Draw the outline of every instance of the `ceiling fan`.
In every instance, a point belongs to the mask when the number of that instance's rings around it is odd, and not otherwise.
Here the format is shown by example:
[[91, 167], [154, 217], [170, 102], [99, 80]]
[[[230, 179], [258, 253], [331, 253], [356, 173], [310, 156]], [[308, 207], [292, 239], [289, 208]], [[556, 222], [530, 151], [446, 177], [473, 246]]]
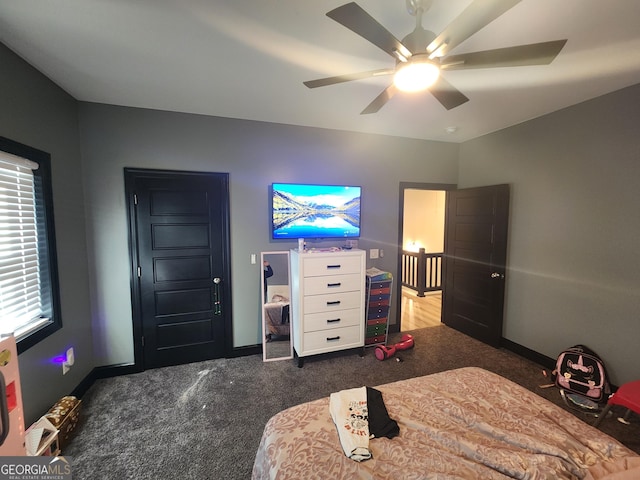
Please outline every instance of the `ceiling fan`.
[[465, 40], [513, 7], [522, 0], [475, 0], [452, 22], [438, 35], [422, 28], [422, 14], [430, 7], [433, 0], [406, 0], [408, 12], [416, 17], [416, 28], [400, 41], [358, 5], [353, 1], [330, 11], [326, 15], [364, 38], [393, 57], [396, 62], [395, 67], [337, 76], [302, 82], [309, 88], [314, 88], [384, 75], [394, 75], [394, 81], [360, 113], [369, 114], [378, 112], [398, 91], [418, 91], [427, 89], [448, 111], [466, 102], [470, 99], [444, 79], [441, 73], [448, 70], [455, 70], [535, 65], [545, 65], [551, 63], [568, 40], [559, 40], [453, 55], [447, 54]]

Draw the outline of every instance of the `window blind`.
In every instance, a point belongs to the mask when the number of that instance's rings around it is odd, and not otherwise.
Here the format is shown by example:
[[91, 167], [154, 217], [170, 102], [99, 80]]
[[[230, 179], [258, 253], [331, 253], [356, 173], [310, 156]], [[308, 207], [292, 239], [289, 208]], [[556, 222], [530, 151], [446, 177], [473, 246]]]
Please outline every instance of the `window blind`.
[[37, 163], [2, 152], [0, 156], [0, 330], [6, 332], [13, 332], [18, 336], [32, 330], [42, 323], [42, 313], [38, 237], [33, 170], [39, 167]]

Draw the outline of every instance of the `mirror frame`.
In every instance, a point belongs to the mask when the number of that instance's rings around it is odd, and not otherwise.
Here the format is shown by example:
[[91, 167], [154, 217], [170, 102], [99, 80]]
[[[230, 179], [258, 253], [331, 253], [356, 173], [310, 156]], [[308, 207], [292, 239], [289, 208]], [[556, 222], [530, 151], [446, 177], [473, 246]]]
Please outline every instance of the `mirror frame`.
[[289, 303], [291, 300], [291, 285], [290, 262], [290, 252], [288, 251], [269, 251], [261, 252], [260, 259], [260, 274], [261, 294], [260, 292], [261, 301], [260, 310], [261, 308], [262, 330], [263, 362], [267, 362], [281, 360], [293, 359], [293, 346], [292, 327], [291, 316], [289, 323], [289, 352], [288, 356], [284, 356], [268, 358], [267, 353], [267, 347], [271, 342], [267, 342], [267, 332], [265, 310], [266, 301], [265, 294], [267, 287], [263, 271], [264, 267], [265, 256], [272, 255], [281, 255], [286, 256], [287, 274], [288, 284], [287, 282]]

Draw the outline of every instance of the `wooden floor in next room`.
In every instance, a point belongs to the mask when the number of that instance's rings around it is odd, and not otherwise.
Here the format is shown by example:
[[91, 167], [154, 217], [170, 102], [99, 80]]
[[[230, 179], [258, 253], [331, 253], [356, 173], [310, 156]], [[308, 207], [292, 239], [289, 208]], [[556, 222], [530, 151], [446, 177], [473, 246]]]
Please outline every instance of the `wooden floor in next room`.
[[441, 322], [442, 291], [430, 292], [426, 292], [424, 297], [418, 297], [416, 291], [403, 287], [402, 290], [402, 308], [401, 330], [406, 331], [435, 326], [439, 325]]

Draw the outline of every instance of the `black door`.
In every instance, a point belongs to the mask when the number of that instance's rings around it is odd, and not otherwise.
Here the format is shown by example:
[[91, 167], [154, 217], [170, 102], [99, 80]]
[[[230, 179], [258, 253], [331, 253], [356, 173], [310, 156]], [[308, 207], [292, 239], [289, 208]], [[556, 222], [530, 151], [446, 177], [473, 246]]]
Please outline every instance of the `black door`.
[[126, 169], [125, 176], [130, 224], [135, 355], [136, 366], [144, 369], [224, 357], [231, 347], [230, 283], [228, 174], [214, 173], [197, 173]]
[[445, 324], [493, 346], [499, 346], [502, 336], [503, 314], [509, 206], [509, 185], [498, 185], [494, 186], [448, 191], [446, 199], [444, 264], [443, 269], [444, 282], [442, 319]]

